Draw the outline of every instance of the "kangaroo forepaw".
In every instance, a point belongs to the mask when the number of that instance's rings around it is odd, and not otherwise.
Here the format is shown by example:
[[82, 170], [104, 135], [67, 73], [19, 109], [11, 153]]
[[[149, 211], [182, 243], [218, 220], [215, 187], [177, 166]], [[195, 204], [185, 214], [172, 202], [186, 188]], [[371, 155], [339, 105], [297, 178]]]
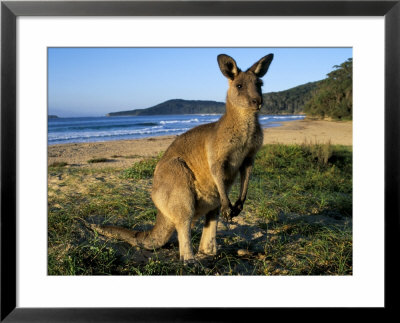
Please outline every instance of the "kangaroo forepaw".
[[233, 207], [231, 213], [231, 220], [234, 217], [238, 216], [241, 212], [243, 209], [243, 203], [239, 200], [238, 200]]
[[229, 205], [225, 206], [226, 207], [221, 207], [221, 214], [222, 218], [225, 222], [229, 222], [231, 221], [233, 216], [234, 208], [230, 202]]
[[243, 202], [239, 200], [234, 204], [236, 205], [232, 206], [229, 202], [229, 207], [221, 207], [221, 215], [224, 221], [227, 222], [232, 222], [232, 219], [240, 214], [240, 213], [243, 209]]

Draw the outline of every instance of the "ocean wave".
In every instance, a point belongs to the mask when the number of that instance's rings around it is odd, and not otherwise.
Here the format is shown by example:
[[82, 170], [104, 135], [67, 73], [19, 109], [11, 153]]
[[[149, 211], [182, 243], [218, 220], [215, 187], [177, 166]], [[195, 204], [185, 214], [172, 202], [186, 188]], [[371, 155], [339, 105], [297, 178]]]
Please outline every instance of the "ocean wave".
[[195, 118], [194, 119], [184, 120], [173, 120], [163, 121], [165, 120], [160, 121], [160, 124], [167, 124], [184, 123], [199, 123], [199, 119]]
[[50, 127], [50, 130], [54, 132], [76, 131], [85, 130], [112, 130], [116, 128], [127, 128], [149, 126], [159, 126], [158, 123], [152, 122], [142, 122], [140, 123], [118, 124], [112, 124], [114, 123], [103, 125], [100, 124], [96, 125], [87, 125], [89, 124], [75, 125], [71, 126], [67, 125], [61, 126], [59, 125], [55, 127]]
[[[126, 139], [131, 139], [175, 134], [177, 135], [183, 133], [196, 126], [207, 123], [215, 122], [220, 119], [220, 115], [187, 115], [183, 116], [177, 115], [169, 116], [133, 117], [129, 119], [125, 117], [120, 120], [113, 118], [98, 117], [78, 119], [60, 119], [56, 124], [49, 120], [48, 135], [48, 144], [88, 142], [106, 141]], [[262, 115], [259, 117], [262, 127], [279, 126], [278, 122], [296, 120], [304, 118], [304, 116], [298, 115], [290, 115], [286, 116], [280, 115]]]
[[171, 133], [181, 133], [186, 131], [191, 128], [179, 128], [167, 129], [160, 127], [157, 129], [152, 128], [125, 130], [120, 130], [105, 132], [82, 132], [66, 133], [62, 135], [53, 133], [48, 134], [48, 142], [62, 141], [66, 141], [77, 140], [82, 139], [82, 140], [103, 138], [118, 137], [122, 137], [138, 135], [148, 135], [164, 133], [166, 134]]

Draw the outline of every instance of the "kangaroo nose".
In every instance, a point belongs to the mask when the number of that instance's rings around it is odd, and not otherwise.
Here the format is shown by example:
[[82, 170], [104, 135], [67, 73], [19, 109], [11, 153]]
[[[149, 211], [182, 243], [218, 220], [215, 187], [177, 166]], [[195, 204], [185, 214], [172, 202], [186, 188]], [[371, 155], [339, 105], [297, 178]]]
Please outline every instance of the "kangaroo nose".
[[262, 104], [262, 98], [260, 97], [256, 98], [253, 98], [251, 102], [252, 102], [252, 104], [259, 106]]

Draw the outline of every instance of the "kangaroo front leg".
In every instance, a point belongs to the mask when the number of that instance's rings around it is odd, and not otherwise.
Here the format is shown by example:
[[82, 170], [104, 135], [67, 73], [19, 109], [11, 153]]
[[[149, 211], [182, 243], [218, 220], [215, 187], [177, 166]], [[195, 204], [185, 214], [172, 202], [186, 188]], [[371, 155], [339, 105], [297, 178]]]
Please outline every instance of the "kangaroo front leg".
[[220, 163], [217, 163], [211, 166], [211, 173], [213, 177], [215, 183], [217, 187], [220, 198], [221, 208], [221, 216], [226, 220], [230, 220], [231, 218], [231, 213], [233, 209], [233, 207], [229, 199], [223, 179], [224, 179], [224, 168], [223, 163], [219, 164]]
[[202, 234], [199, 248], [198, 252], [207, 255], [216, 255], [217, 251], [216, 235], [218, 220], [218, 216], [219, 210], [215, 209], [207, 214], [206, 216]]
[[253, 158], [247, 157], [240, 168], [241, 181], [241, 185], [240, 194], [238, 199], [233, 207], [232, 216], [233, 217], [237, 216], [243, 210], [243, 206], [246, 199], [248, 188], [249, 181], [252, 168], [253, 168], [254, 160]]

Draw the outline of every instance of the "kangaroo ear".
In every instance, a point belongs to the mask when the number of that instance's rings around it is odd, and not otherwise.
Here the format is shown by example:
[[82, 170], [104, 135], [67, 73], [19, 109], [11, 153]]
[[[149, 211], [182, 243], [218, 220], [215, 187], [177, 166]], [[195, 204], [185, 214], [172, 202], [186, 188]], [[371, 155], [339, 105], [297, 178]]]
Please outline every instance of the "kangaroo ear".
[[217, 58], [220, 69], [223, 75], [228, 78], [232, 80], [235, 78], [240, 71], [237, 66], [235, 60], [231, 57], [227, 55], [223, 54], [219, 54]]
[[262, 58], [251, 67], [248, 70], [253, 72], [256, 76], [261, 78], [262, 77], [266, 74], [274, 56], [273, 54], [268, 54], [270, 55], [265, 56]]

